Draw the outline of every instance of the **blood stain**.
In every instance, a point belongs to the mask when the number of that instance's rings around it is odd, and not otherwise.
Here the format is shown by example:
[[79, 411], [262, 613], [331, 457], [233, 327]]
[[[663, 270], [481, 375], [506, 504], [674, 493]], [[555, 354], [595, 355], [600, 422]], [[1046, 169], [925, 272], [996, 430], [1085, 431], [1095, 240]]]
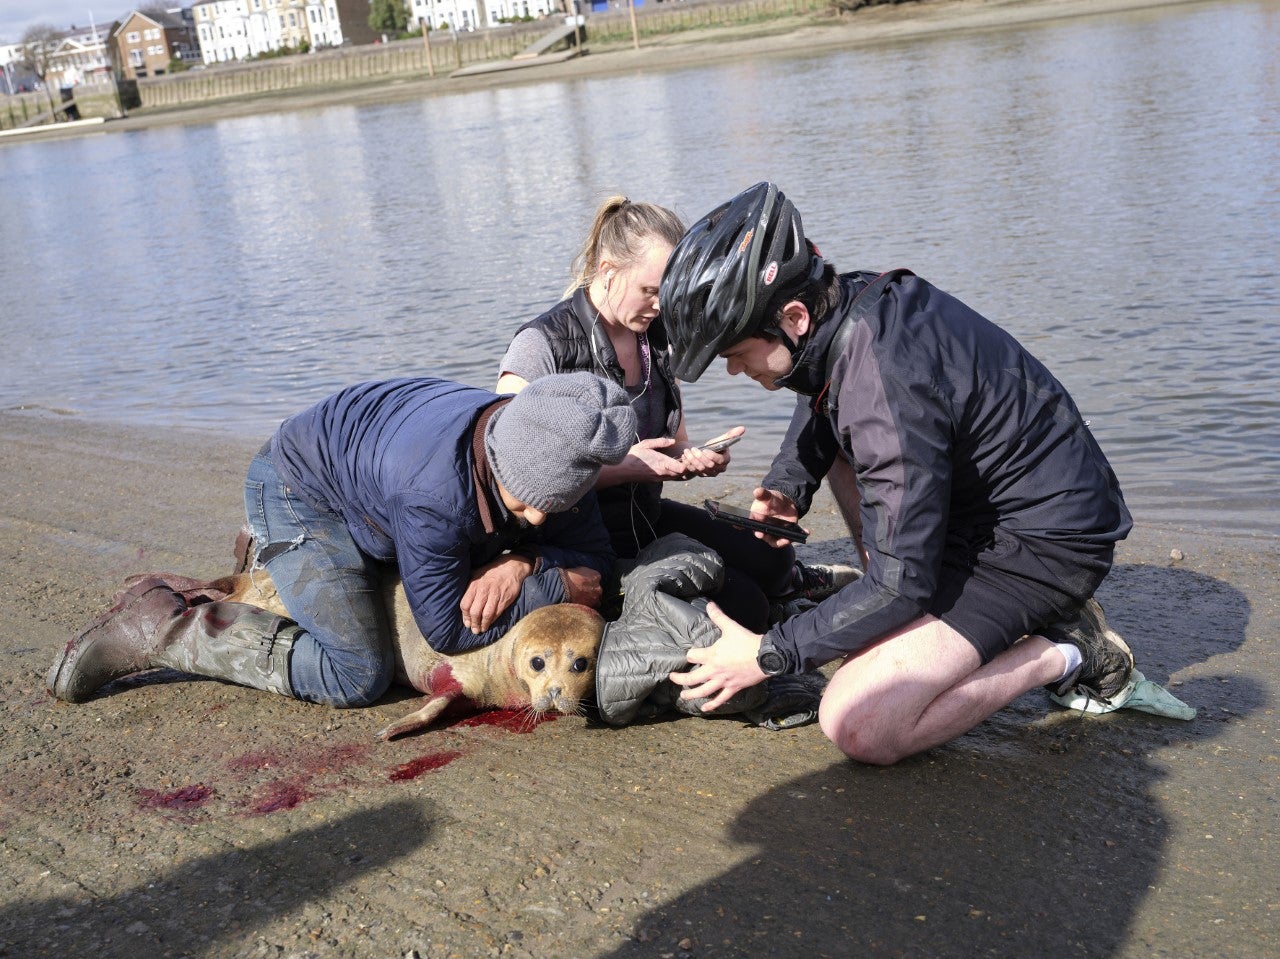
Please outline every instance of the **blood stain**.
[[463, 688], [461, 684], [455, 677], [451, 666], [447, 663], [439, 663], [430, 672], [427, 679], [427, 684], [432, 696], [449, 696], [455, 699], [461, 696]]
[[528, 733], [542, 723], [555, 721], [559, 715], [555, 713], [530, 713], [525, 710], [511, 710], [500, 709], [483, 712], [458, 721], [456, 725], [472, 727], [493, 726], [517, 733]]
[[231, 771], [245, 772], [269, 768], [274, 765], [279, 765], [279, 758], [267, 752], [249, 752], [233, 758], [227, 761], [226, 765]]
[[300, 764], [304, 772], [313, 776], [342, 772], [345, 768], [365, 758], [370, 749], [370, 745], [363, 743], [344, 743], [318, 750], [307, 756], [301, 758]]
[[195, 784], [167, 792], [142, 788], [138, 789], [140, 809], [166, 809], [184, 811], [199, 807], [215, 794], [213, 789], [203, 784]]
[[427, 772], [439, 769], [449, 764], [463, 755], [462, 751], [450, 750], [427, 754], [402, 764], [392, 769], [389, 775], [390, 782], [399, 782], [412, 780]]
[[251, 808], [251, 812], [257, 814], [265, 814], [294, 808], [312, 798], [312, 794], [306, 790], [303, 784], [296, 780], [283, 780], [273, 785]]

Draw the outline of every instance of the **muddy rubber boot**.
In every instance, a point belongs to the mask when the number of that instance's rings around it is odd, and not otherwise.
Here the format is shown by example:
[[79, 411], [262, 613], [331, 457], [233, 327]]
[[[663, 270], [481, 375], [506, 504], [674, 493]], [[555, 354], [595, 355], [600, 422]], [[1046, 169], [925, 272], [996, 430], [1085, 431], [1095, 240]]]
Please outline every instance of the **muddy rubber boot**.
[[139, 581], [118, 597], [113, 606], [67, 644], [47, 675], [47, 686], [56, 698], [70, 702], [83, 702], [102, 686], [114, 680], [149, 668], [151, 656], [158, 651], [162, 631], [188, 608], [186, 602], [160, 579], [149, 578]]
[[47, 685], [55, 697], [70, 702], [82, 702], [112, 681], [146, 669], [165, 666], [292, 696], [288, 678], [288, 655], [298, 630], [296, 624], [255, 607], [236, 603], [219, 602], [190, 606], [161, 579], [147, 578], [131, 586], [115, 604], [66, 646], [48, 673]]
[[169, 667], [188, 673], [218, 679], [290, 697], [294, 696], [289, 677], [289, 661], [293, 643], [301, 630], [294, 622], [251, 605], [224, 601], [192, 606], [172, 628], [169, 643], [152, 657], [152, 665]]

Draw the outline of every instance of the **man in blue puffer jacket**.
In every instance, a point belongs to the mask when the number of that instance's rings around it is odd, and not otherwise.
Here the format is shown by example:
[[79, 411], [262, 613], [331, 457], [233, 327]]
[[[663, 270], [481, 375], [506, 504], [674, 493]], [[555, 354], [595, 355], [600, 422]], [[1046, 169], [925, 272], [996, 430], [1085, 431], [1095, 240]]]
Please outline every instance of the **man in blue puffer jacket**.
[[393, 680], [394, 659], [381, 588], [385, 565], [395, 563], [419, 629], [434, 650], [451, 654], [494, 642], [532, 609], [565, 601], [597, 606], [614, 557], [592, 490], [601, 465], [620, 462], [635, 439], [635, 419], [624, 390], [583, 372], [541, 379], [513, 398], [435, 378], [363, 383], [343, 390], [285, 421], [250, 465], [245, 485], [246, 514], [257, 545], [256, 565], [267, 567], [292, 621], [231, 601], [191, 606], [154, 578], [137, 583], [114, 608], [69, 644], [49, 674], [49, 688], [59, 698], [78, 703], [115, 678], [158, 665], [341, 707], [371, 704]]

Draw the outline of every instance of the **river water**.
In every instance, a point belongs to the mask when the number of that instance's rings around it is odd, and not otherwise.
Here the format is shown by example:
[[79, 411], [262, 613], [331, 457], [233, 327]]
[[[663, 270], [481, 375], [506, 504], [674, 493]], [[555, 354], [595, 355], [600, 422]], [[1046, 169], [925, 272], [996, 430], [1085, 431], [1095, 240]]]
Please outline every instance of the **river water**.
[[[1194, 525], [1272, 535], [1280, 531], [1280, 60], [1280, 2], [1241, 0], [889, 43], [874, 48], [510, 87], [379, 105], [341, 106], [0, 148], [0, 331], [4, 332], [0, 408], [44, 408], [97, 419], [207, 427], [264, 438], [281, 418], [342, 385], [362, 379], [429, 372], [488, 387], [513, 330], [559, 298], [594, 206], [613, 191], [670, 205], [690, 221], [755, 180], [775, 179], [800, 207], [808, 233], [838, 269], [912, 268], [1010, 330], [1066, 383], [1113, 462], [1138, 522]], [[751, 431], [734, 452], [735, 475], [762, 476], [790, 411], [790, 394], [770, 395], [716, 367], [686, 391], [692, 436], [711, 436], [740, 421]]]

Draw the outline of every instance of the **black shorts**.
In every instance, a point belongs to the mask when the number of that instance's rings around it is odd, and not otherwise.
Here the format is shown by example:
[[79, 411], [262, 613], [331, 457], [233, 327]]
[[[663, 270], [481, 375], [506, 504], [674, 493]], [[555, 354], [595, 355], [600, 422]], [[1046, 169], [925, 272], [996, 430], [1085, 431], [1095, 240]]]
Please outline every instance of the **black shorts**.
[[1049, 624], [1074, 614], [1094, 593], [1111, 568], [1115, 546], [1064, 542], [1026, 536], [1017, 532], [997, 529], [954, 531], [948, 535], [938, 586], [928, 611], [973, 643], [984, 664], [1028, 634], [1032, 634]]

